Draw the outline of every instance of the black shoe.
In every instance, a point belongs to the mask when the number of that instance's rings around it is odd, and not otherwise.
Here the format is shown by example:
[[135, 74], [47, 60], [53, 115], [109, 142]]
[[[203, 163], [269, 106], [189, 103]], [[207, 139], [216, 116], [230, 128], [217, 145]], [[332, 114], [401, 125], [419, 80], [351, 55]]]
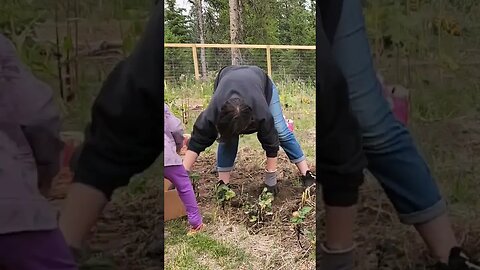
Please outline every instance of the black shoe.
[[480, 270], [480, 263], [474, 261], [462, 251], [462, 249], [458, 247], [455, 247], [450, 251], [449, 260], [448, 264], [440, 263], [439, 263], [435, 266], [437, 270]]
[[301, 178], [302, 184], [304, 188], [307, 188], [315, 184], [316, 184], [316, 176], [311, 171], [307, 171], [305, 176], [302, 176]]
[[268, 193], [272, 193], [274, 197], [275, 196], [279, 193], [279, 189], [277, 184], [273, 186], [270, 186], [265, 184], [264, 187], [264, 188], [268, 189], [265, 191]]

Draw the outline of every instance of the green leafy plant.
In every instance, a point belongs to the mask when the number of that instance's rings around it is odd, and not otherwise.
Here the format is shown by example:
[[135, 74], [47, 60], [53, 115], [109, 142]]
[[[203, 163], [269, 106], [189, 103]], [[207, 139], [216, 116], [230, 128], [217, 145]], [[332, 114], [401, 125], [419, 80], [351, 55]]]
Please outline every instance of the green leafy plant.
[[190, 177], [192, 184], [194, 192], [196, 197], [199, 197], [198, 187], [198, 183], [200, 178], [200, 175], [197, 173], [192, 173], [191, 172]]
[[302, 197], [300, 205], [297, 211], [293, 211], [290, 221], [296, 233], [298, 242], [300, 247], [303, 248], [303, 246], [300, 240], [302, 235], [306, 236], [308, 238], [311, 245], [315, 247], [315, 234], [304, 228], [305, 222], [308, 216], [314, 208], [315, 200], [313, 195], [312, 197], [312, 190], [314, 195], [315, 194], [314, 190], [314, 186], [308, 188], [302, 193]]
[[226, 185], [219, 185], [216, 190], [217, 198], [217, 202], [220, 204], [224, 205], [225, 203], [225, 202], [229, 201], [235, 197], [236, 195], [234, 191], [229, 187]]
[[265, 214], [265, 215], [269, 216], [273, 215], [272, 208], [272, 202], [274, 201], [274, 197], [272, 193], [267, 191], [267, 188], [264, 188], [262, 192], [259, 196], [259, 199], [258, 204], [260, 207], [260, 212]]
[[312, 211], [313, 207], [308, 206], [304, 206], [298, 211], [293, 212], [292, 215], [291, 222], [295, 225], [299, 225], [303, 223], [304, 223], [305, 219], [310, 212]]
[[254, 223], [260, 223], [265, 220], [267, 216], [273, 216], [273, 211], [272, 204], [274, 200], [273, 194], [267, 191], [267, 188], [264, 188], [262, 192], [259, 196], [258, 201], [254, 204], [245, 204], [245, 213], [248, 217], [249, 222]]

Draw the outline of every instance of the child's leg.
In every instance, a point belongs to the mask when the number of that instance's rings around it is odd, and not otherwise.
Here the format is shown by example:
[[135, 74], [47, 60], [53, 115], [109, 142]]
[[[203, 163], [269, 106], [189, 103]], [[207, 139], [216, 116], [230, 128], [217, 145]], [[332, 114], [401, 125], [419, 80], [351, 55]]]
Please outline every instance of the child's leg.
[[191, 182], [187, 172], [181, 164], [177, 166], [170, 166], [164, 167], [164, 176], [174, 184], [181, 199], [186, 209], [187, 214], [190, 225], [195, 228], [202, 224], [202, 217], [200, 213]]
[[47, 231], [38, 231], [15, 233], [0, 235], [0, 269], [5, 270], [74, 270], [78, 269], [74, 259], [59, 229]]

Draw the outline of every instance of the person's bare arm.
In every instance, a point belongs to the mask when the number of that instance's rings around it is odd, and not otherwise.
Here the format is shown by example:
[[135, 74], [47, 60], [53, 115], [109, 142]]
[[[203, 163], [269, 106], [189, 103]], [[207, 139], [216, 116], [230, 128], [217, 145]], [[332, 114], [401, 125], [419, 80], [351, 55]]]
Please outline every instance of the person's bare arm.
[[187, 171], [191, 171], [191, 170], [199, 155], [195, 152], [190, 150], [187, 150], [183, 160], [183, 165]]
[[197, 119], [194, 125], [192, 133], [188, 143], [188, 149], [184, 158], [183, 164], [186, 170], [189, 171], [192, 169], [193, 165], [200, 154], [202, 152], [208, 147], [212, 145], [217, 137], [218, 133], [214, 124], [211, 120], [207, 118], [207, 114], [204, 112], [202, 112]]

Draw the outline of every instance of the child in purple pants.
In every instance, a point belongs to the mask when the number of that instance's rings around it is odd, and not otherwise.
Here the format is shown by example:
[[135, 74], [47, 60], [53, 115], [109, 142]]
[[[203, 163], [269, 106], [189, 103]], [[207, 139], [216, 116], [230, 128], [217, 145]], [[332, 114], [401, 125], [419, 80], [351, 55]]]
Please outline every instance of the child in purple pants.
[[59, 169], [62, 144], [59, 138], [60, 124], [60, 114], [54, 105], [52, 93], [49, 87], [35, 78], [21, 63], [12, 44], [7, 38], [0, 34], [0, 270], [77, 270], [74, 259], [62, 235], [57, 226], [57, 213], [42, 194], [48, 193], [51, 182]]
[[183, 165], [182, 160], [178, 153], [182, 148], [184, 139], [181, 121], [172, 114], [166, 104], [164, 104], [164, 177], [171, 181], [176, 188], [181, 199], [186, 209], [189, 223], [191, 227], [189, 234], [193, 234], [199, 231], [203, 228], [203, 224], [202, 217], [200, 213], [191, 182], [188, 174]]

